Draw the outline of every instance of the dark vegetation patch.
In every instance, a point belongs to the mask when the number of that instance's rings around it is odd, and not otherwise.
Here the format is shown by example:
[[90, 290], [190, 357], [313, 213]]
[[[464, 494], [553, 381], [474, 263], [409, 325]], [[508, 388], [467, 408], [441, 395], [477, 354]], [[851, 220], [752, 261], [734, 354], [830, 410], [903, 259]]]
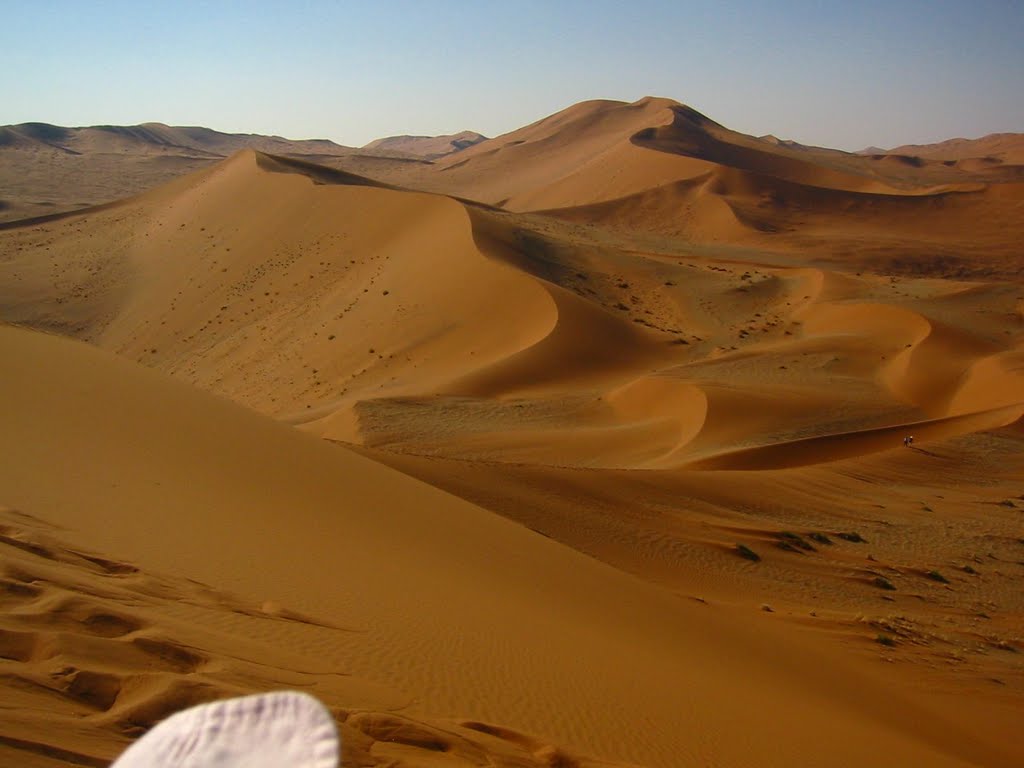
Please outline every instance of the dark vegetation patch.
[[761, 558], [759, 555], [747, 546], [741, 543], [735, 544], [735, 551], [740, 557], [753, 562], [760, 562]]

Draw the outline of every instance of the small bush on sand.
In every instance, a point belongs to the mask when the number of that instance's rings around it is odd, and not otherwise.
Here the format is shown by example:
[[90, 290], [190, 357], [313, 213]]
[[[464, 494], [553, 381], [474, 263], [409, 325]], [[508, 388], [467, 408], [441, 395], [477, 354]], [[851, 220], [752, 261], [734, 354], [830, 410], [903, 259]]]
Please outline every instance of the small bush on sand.
[[784, 543], [788, 544], [792, 547], [798, 548], [807, 551], [816, 551], [815, 547], [798, 534], [788, 531], [783, 531], [778, 534], [780, 541], [780, 545]]
[[741, 543], [735, 545], [735, 551], [742, 557], [753, 562], [758, 562], [762, 559], [759, 555], [747, 546]]

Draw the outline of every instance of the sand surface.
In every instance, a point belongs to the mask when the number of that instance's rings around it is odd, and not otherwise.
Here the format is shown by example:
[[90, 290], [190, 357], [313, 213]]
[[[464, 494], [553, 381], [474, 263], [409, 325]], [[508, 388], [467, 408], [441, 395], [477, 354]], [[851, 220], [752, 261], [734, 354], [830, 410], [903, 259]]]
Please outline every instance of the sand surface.
[[259, 690], [298, 688], [317, 694], [338, 717], [348, 766], [858, 765], [1013, 766], [1024, 760], [1024, 590], [1024, 288], [1021, 283], [1024, 188], [1012, 170], [854, 155], [742, 136], [669, 99], [587, 103], [429, 163], [328, 167], [248, 149], [114, 205], [0, 227], [0, 340], [7, 372], [0, 380], [0, 586], [1, 763], [104, 765], [152, 723], [190, 703]]

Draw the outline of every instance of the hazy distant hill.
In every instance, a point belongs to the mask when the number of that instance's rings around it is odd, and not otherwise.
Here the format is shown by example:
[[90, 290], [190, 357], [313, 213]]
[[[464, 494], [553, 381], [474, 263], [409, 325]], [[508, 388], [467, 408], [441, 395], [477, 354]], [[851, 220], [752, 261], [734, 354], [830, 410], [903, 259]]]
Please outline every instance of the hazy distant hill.
[[904, 145], [890, 149], [871, 147], [861, 150], [859, 154], [874, 155], [884, 154], [912, 156], [943, 161], [956, 161], [987, 158], [1005, 164], [1024, 164], [1024, 133], [993, 133], [977, 139], [956, 138], [932, 144], [916, 144]]
[[403, 135], [387, 137], [375, 140], [364, 146], [364, 150], [392, 152], [414, 157], [430, 160], [445, 156], [462, 150], [487, 140], [487, 136], [471, 131], [464, 131], [457, 134], [437, 136], [421, 136]]
[[43, 123], [26, 123], [0, 127], [0, 148], [49, 148], [73, 154], [84, 154], [92, 152], [135, 152], [144, 151], [161, 154], [199, 155], [225, 157], [246, 147], [281, 154], [346, 154], [354, 150], [325, 139], [291, 140], [276, 136], [265, 136], [257, 134], [230, 134], [202, 127], [169, 126], [161, 123], [146, 123], [134, 126], [118, 126], [108, 125], [70, 128]]
[[0, 127], [0, 221], [19, 219], [77, 209], [135, 195], [185, 173], [197, 170], [246, 148], [326, 164], [337, 164], [342, 158], [363, 170], [367, 164], [384, 172], [400, 161], [375, 153], [344, 146], [326, 139], [293, 140], [275, 136], [226, 133], [203, 127], [170, 126], [159, 123], [124, 126], [67, 127], [35, 122]]

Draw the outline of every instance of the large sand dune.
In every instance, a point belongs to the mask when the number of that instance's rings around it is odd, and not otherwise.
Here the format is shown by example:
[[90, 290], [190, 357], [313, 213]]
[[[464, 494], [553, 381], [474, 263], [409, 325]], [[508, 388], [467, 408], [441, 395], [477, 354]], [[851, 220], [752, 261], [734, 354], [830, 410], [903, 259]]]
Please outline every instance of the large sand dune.
[[2, 758], [23, 765], [104, 764], [145, 727], [190, 702], [276, 687], [304, 687], [324, 699], [342, 722], [346, 765], [1015, 765], [1024, 757], [1015, 736], [1024, 701], [1020, 459], [1024, 458], [1024, 306], [1019, 279], [1023, 196], [1006, 173], [933, 162], [909, 164], [740, 135], [673, 101], [647, 98], [633, 104], [591, 101], [445, 158], [376, 175], [248, 150], [131, 198], [76, 213], [0, 225], [0, 293], [2, 396], [0, 671], [15, 712], [0, 730]]
[[[1013, 298], [1001, 287], [972, 291], [973, 302], [955, 308], [938, 286], [920, 280], [903, 286], [871, 276], [836, 278], [801, 267], [756, 268], [702, 256], [686, 263], [656, 254], [630, 256], [595, 245], [579, 234], [440, 197], [386, 188], [367, 179], [247, 152], [219, 166], [107, 210], [9, 231], [5, 310], [8, 320], [69, 333], [333, 438], [374, 440], [380, 409], [424, 411], [423, 397], [451, 428], [472, 431], [468, 446], [533, 443], [544, 430], [564, 432], [564, 423], [522, 418], [524, 406], [554, 413], [573, 400], [571, 420], [587, 432], [561, 460], [613, 466], [633, 466], [608, 446], [622, 428], [643, 430], [681, 417], [699, 428], [671, 438], [664, 452], [682, 464], [687, 442], [700, 452], [805, 428], [808, 417], [826, 430], [825, 412], [858, 410], [870, 429], [947, 415], [952, 402], [960, 413], [1016, 403], [1014, 368], [985, 364], [986, 385], [1006, 393], [994, 404], [975, 382], [973, 400], [959, 386], [970, 369], [1015, 352], [1013, 341], [954, 327], [988, 300], [994, 312], [1012, 311]], [[679, 381], [689, 395], [652, 399], [646, 409], [622, 407], [622, 390], [653, 376], [663, 382]], [[828, 397], [821, 384], [842, 367], [862, 393]], [[776, 403], [769, 418], [735, 419], [741, 401]], [[773, 385], [761, 367], [777, 359]], [[382, 428], [408, 441], [415, 430]], [[843, 355], [822, 368], [822, 354]], [[895, 424], [878, 424], [903, 409]], [[515, 424], [533, 423], [524, 436]], [[795, 396], [798, 409], [781, 407]], [[437, 443], [433, 425], [424, 436]], [[638, 455], [626, 441], [624, 454]]]
[[[73, 342], [5, 327], [0, 333], [5, 357], [19, 373], [4, 380], [4, 490], [13, 513], [5, 535], [18, 556], [8, 570], [7, 665], [14, 680], [37, 681], [35, 698], [71, 698], [51, 715], [54, 728], [63, 709], [88, 715], [78, 728], [87, 731], [141, 724], [179, 702], [215, 694], [255, 664], [262, 684], [312, 682], [334, 706], [400, 706], [405, 713], [438, 713], [520, 729], [609, 758], [662, 766], [713, 759], [739, 765], [763, 764], [765, 750], [785, 763], [811, 752], [828, 764], [857, 766], [881, 751], [896, 761], [958, 766], [1000, 754], [904, 694], [777, 629], [674, 597], [494, 515], [345, 451]], [[219, 606], [227, 616], [181, 647], [165, 637], [188, 615], [216, 614]], [[32, 538], [41, 519], [83, 551], [60, 550]], [[189, 584], [152, 578], [149, 572], [189, 576]], [[195, 587], [195, 581], [222, 587], [231, 599]], [[240, 639], [231, 632], [249, 624], [263, 630]], [[185, 590], [185, 606], [172, 611], [174, 591]], [[800, 740], [777, 740], [799, 722]], [[114, 561], [88, 555], [89, 551], [115, 554]], [[87, 734], [75, 752], [89, 753]]]

